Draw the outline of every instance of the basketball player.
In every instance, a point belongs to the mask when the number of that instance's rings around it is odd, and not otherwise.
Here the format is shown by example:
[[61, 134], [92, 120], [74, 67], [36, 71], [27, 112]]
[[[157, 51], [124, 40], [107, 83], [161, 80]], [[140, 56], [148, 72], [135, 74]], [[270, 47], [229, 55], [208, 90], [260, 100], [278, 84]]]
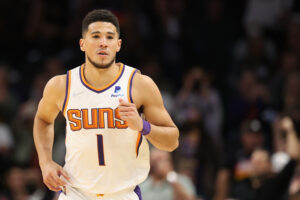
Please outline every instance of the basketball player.
[[[51, 191], [64, 191], [59, 195], [59, 200], [91, 200], [95, 199], [128, 200], [136, 200], [141, 199], [138, 184], [145, 180], [149, 171], [149, 154], [148, 141], [161, 150], [172, 151], [177, 148], [179, 132], [165, 108], [159, 90], [153, 81], [147, 76], [140, 74], [138, 70], [121, 63], [115, 63], [116, 53], [120, 51], [121, 46], [120, 31], [118, 20], [109, 10], [94, 10], [86, 15], [82, 24], [82, 39], [80, 39], [80, 48], [85, 54], [85, 63], [67, 72], [67, 74], [53, 77], [45, 87], [43, 96], [39, 104], [34, 123], [34, 138], [44, 182]], [[63, 168], [52, 160], [52, 149], [54, 137], [54, 121], [60, 110], [66, 118], [66, 151], [65, 164]], [[143, 109], [144, 119], [137, 113], [139, 108]]]

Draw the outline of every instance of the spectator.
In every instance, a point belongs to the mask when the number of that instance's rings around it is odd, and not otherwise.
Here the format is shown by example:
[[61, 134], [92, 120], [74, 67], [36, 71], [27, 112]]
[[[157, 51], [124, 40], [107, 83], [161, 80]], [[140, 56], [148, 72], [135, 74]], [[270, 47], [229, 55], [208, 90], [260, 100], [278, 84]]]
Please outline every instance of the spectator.
[[10, 156], [13, 150], [15, 143], [11, 128], [6, 124], [1, 122], [0, 123], [0, 179], [6, 169], [7, 171], [7, 167], [9, 167], [11, 162], [11, 158]]
[[286, 85], [285, 83], [284, 97], [283, 101], [284, 99], [283, 111], [286, 115], [290, 115], [297, 123], [300, 123], [300, 72], [296, 73], [294, 73], [289, 75], [287, 78]]
[[26, 185], [24, 171], [24, 169], [18, 166], [12, 166], [6, 173], [5, 181], [6, 185], [6, 190], [4, 190], [4, 194], [2, 196], [0, 195], [1, 198], [7, 199], [18, 200], [27, 200], [29, 196], [28, 195], [25, 185]]
[[25, 182], [26, 189], [28, 193], [29, 197], [29, 200], [52, 200], [55, 194], [55, 193], [47, 189], [47, 188], [43, 183], [43, 182], [40, 170], [39, 170], [36, 168], [28, 168], [24, 170]]
[[3, 65], [0, 64], [0, 121], [5, 121], [3, 122], [11, 123], [12, 118], [13, 119], [15, 111], [16, 111], [18, 104], [16, 99], [12, 93], [10, 89], [9, 78], [9, 71], [7, 66]]
[[265, 135], [261, 122], [256, 119], [251, 120], [247, 120], [241, 124], [240, 141], [240, 146], [238, 145], [238, 141], [231, 143], [229, 151], [227, 155], [228, 157], [226, 165], [232, 171], [233, 175], [233, 180], [238, 181], [248, 177], [250, 173], [250, 165], [251, 155], [256, 148], [260, 148], [264, 147], [264, 143]]
[[269, 90], [272, 96], [271, 95], [272, 106], [273, 106], [278, 109], [282, 109], [284, 103], [284, 97], [283, 99], [285, 89], [284, 86], [287, 82], [288, 78], [291, 74], [299, 72], [300, 68], [300, 66], [299, 59], [295, 53], [289, 50], [286, 50], [282, 52], [280, 61], [279, 66], [274, 72], [273, 76], [270, 81], [270, 88]]
[[[270, 96], [269, 91], [265, 84], [259, 81], [257, 76], [253, 70], [247, 69], [241, 72], [238, 83], [235, 83], [235, 88], [229, 96], [228, 103], [228, 107], [227, 109], [231, 112], [227, 112], [227, 116], [229, 120], [227, 125], [230, 132], [236, 131], [239, 127], [243, 120], [248, 119], [259, 118], [264, 110], [269, 104], [270, 100]], [[231, 138], [230, 133], [229, 134], [229, 141]]]
[[238, 77], [241, 73], [247, 69], [251, 69], [255, 74], [259, 81], [267, 82], [272, 74], [272, 70], [276, 60], [276, 54], [277, 56], [276, 48], [274, 43], [271, 39], [264, 37], [260, 30], [258, 30], [257, 36], [247, 36], [247, 38], [244, 38], [237, 41], [234, 47], [233, 56], [233, 61], [231, 70], [229, 70], [231, 81], [234, 87], [235, 82], [238, 81]]
[[204, 128], [213, 140], [221, 144], [222, 138], [221, 129], [222, 131], [223, 109], [220, 96], [217, 90], [214, 89], [211, 85], [211, 81], [209, 75], [200, 67], [196, 66], [187, 72], [184, 78], [183, 82], [183, 86], [178, 93], [176, 100], [177, 109], [175, 114], [175, 118], [177, 122], [182, 123], [185, 121], [198, 121], [201, 117], [203, 121]]
[[285, 13], [290, 11], [292, 7], [293, 3], [293, 0], [285, 0], [267, 1], [253, 0], [249, 0], [248, 3], [245, 14], [245, 21], [246, 25], [257, 23], [260, 26], [275, 30], [276, 30], [276, 26], [278, 27], [281, 18]]
[[289, 199], [287, 200], [300, 200], [300, 165], [298, 161], [298, 166], [290, 185], [289, 190]]
[[150, 175], [147, 180], [140, 185], [143, 196], [143, 200], [191, 200], [195, 199], [195, 189], [193, 184], [190, 179], [186, 176], [178, 173], [174, 171], [174, 169], [170, 153], [153, 148], [151, 152], [150, 163], [151, 167], [151, 171]]
[[213, 195], [215, 194], [216, 178], [222, 164], [220, 146], [216, 144], [212, 138], [207, 134], [201, 122], [185, 123], [181, 130], [181, 136], [179, 149], [177, 151], [176, 164], [178, 165], [178, 169], [180, 173], [188, 175], [195, 183], [198, 196], [202, 197], [204, 199], [212, 199]]
[[[218, 173], [216, 176], [216, 184], [214, 200], [224, 200], [229, 194], [234, 184], [238, 181], [245, 179], [249, 177], [251, 172], [251, 155], [256, 148], [261, 148], [264, 144], [264, 133], [262, 127], [262, 123], [256, 119], [246, 120], [242, 123], [240, 128], [240, 132], [236, 133], [233, 140], [229, 143], [224, 164], [218, 171]], [[237, 137], [240, 140], [236, 140]]]
[[286, 117], [281, 120], [282, 130], [286, 135], [286, 150], [289, 155], [291, 159], [282, 170], [278, 173], [274, 175], [272, 169], [269, 155], [266, 150], [258, 149], [253, 152], [251, 156], [251, 173], [249, 178], [239, 181], [233, 188], [232, 192], [232, 197], [235, 198], [249, 200], [267, 200], [265, 199], [279, 200], [283, 199], [289, 187], [289, 184], [291, 180], [295, 170], [297, 161], [299, 161], [300, 157], [300, 143], [296, 133], [291, 119]]

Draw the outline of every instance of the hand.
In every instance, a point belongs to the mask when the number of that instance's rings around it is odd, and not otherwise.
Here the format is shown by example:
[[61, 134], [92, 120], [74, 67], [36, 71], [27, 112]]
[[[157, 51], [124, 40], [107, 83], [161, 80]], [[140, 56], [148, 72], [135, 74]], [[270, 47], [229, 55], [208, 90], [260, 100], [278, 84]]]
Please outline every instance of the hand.
[[294, 195], [298, 192], [300, 191], [300, 179], [299, 177], [295, 177], [292, 181], [289, 188], [289, 193], [290, 195]]
[[52, 161], [51, 162], [44, 165], [41, 165], [41, 168], [43, 179], [44, 184], [51, 190], [56, 192], [61, 190], [60, 186], [65, 186], [66, 184], [66, 180], [65, 182], [61, 176], [68, 180], [70, 179], [68, 175], [63, 169], [61, 166], [56, 163]]
[[293, 131], [294, 131], [294, 128], [293, 123], [290, 117], [284, 117], [281, 121], [281, 125], [283, 130], [288, 132]]
[[119, 104], [118, 108], [120, 116], [120, 118], [128, 123], [128, 127], [132, 129], [137, 131], [141, 131], [143, 128], [143, 121], [141, 117], [140, 117], [136, 107], [135, 104], [127, 102], [122, 99], [119, 99]]

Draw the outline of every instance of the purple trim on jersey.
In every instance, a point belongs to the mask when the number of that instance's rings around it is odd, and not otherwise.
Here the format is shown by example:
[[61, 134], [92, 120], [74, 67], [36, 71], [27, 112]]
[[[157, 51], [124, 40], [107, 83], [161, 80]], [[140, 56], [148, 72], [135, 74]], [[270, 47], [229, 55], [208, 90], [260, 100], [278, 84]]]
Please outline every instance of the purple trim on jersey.
[[143, 200], [142, 199], [141, 191], [139, 186], [136, 186], [135, 190], [134, 188], [134, 191], [137, 195], [139, 198], [139, 200]]
[[87, 85], [86, 85], [82, 79], [81, 72], [81, 68], [85, 66], [83, 65], [81, 66], [80, 66], [79, 70], [79, 74], [81, 82], [86, 88], [94, 92], [99, 93], [103, 92], [107, 90], [117, 83], [122, 76], [125, 70], [125, 65], [123, 65], [123, 68], [121, 73], [117, 79], [109, 86], [105, 88], [104, 89], [99, 91], [97, 90], [95, 90], [91, 88]]
[[[143, 139], [143, 135], [141, 135], [138, 145], [137, 150], [137, 157], [139, 154], [139, 149], [141, 145]], [[140, 134], [142, 133], [137, 133]]]
[[69, 71], [67, 72], [66, 81], [66, 89], [64, 101], [62, 109], [62, 113], [63, 112], [65, 108], [66, 102], [68, 95], [69, 80]]
[[133, 78], [136, 73], [138, 70], [136, 69], [133, 74], [130, 81], [130, 85], [129, 88], [130, 86], [129, 90], [129, 94], [131, 103], [133, 103], [132, 94], [132, 84]]

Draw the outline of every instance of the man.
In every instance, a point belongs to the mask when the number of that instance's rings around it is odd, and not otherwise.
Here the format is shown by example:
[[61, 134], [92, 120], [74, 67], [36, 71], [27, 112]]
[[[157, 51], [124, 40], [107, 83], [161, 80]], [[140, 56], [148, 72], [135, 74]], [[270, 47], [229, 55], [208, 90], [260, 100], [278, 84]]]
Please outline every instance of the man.
[[172, 162], [171, 153], [163, 151], [153, 148], [151, 151], [150, 161], [151, 165], [151, 171], [150, 175], [147, 180], [140, 185], [144, 200], [192, 200], [196, 199], [196, 192], [195, 187], [189, 177], [175, 172]]
[[[85, 54], [85, 64], [68, 71], [67, 75], [55, 76], [47, 83], [35, 117], [34, 130], [34, 138], [44, 182], [50, 190], [57, 191], [64, 189], [59, 198], [60, 200], [93, 199], [136, 200], [140, 198], [138, 184], [145, 180], [149, 171], [149, 152], [147, 140], [151, 142], [157, 148], [168, 151], [172, 151], [177, 148], [178, 144], [179, 131], [164, 107], [160, 92], [155, 84], [149, 77], [142, 75], [135, 69], [115, 61], [116, 54], [121, 48], [120, 30], [117, 18], [110, 12], [106, 10], [94, 10], [85, 17], [82, 24], [82, 39], [80, 39], [80, 48]], [[54, 134], [53, 125], [59, 111], [63, 113], [66, 119], [66, 155], [64, 169], [52, 160], [52, 149]], [[146, 120], [142, 119], [137, 110], [142, 108]]]
[[279, 200], [283, 199], [286, 194], [295, 170], [297, 163], [300, 158], [300, 145], [299, 140], [292, 121], [290, 117], [285, 117], [280, 120], [281, 129], [286, 136], [286, 153], [289, 155], [290, 159], [281, 171], [275, 174], [273, 171], [269, 154], [266, 150], [260, 149], [256, 149], [251, 155], [251, 172], [250, 177], [240, 181], [235, 184], [232, 190], [232, 197], [237, 199], [254, 200], [267, 200], [265, 199]]

